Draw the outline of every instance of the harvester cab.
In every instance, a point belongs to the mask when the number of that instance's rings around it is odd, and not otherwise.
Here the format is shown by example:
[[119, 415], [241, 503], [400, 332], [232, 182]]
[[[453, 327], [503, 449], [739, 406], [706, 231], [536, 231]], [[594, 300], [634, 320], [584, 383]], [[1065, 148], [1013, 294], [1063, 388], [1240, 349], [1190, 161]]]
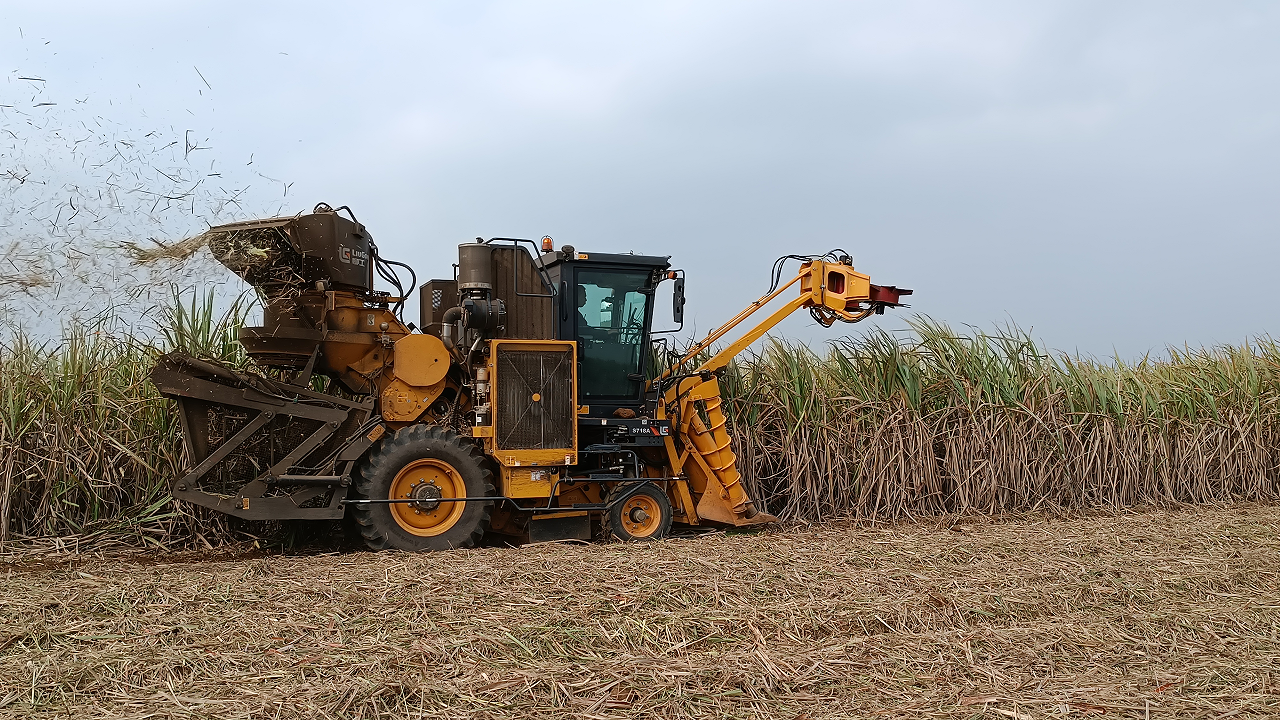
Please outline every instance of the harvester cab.
[[649, 350], [654, 312], [653, 301], [658, 284], [663, 280], [670, 265], [667, 257], [576, 253], [570, 248], [546, 260], [552, 283], [561, 288], [559, 293], [558, 338], [576, 341], [580, 360], [579, 398], [582, 418], [614, 417], [618, 413], [634, 416], [642, 411], [650, 355]]
[[[429, 280], [419, 288], [419, 326], [403, 321], [403, 309], [417, 281], [409, 267], [383, 258], [365, 227], [323, 204], [310, 214], [214, 227], [206, 233], [213, 255], [257, 289], [264, 308], [264, 324], [239, 332], [252, 366], [238, 369], [176, 352], [161, 358], [151, 376], [162, 393], [177, 400], [191, 470], [173, 482], [174, 497], [247, 519], [348, 519], [369, 547], [419, 550], [470, 547], [487, 535], [514, 542], [612, 536], [626, 540], [663, 538], [674, 524], [740, 526], [775, 521], [751, 499], [737, 466], [716, 375], [733, 357], [798, 308], [807, 308], [820, 323], [855, 322], [894, 306], [912, 291], [871, 284], [843, 253], [801, 258], [797, 275], [784, 285], [777, 265], [771, 291], [684, 353], [657, 352], [653, 329], [658, 286], [672, 282], [673, 320], [683, 323], [684, 279], [666, 257], [586, 252], [518, 239], [496, 238], [461, 244], [453, 278]], [[716, 343], [793, 285], [799, 294], [716, 353]], [[374, 291], [375, 275], [393, 287], [395, 292]]]

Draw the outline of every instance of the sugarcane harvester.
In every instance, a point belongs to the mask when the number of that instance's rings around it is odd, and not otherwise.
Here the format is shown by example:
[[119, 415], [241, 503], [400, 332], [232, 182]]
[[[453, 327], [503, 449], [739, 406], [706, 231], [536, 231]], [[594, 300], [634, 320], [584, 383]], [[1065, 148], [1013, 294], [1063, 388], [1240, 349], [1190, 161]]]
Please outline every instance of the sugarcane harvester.
[[[418, 288], [419, 326], [402, 319], [417, 279], [406, 265], [383, 259], [371, 236], [350, 210], [321, 204], [312, 213], [212, 227], [206, 234], [212, 255], [256, 289], [263, 304], [263, 324], [238, 331], [250, 363], [244, 369], [175, 351], [159, 358], [151, 377], [162, 394], [177, 401], [189, 470], [172, 484], [174, 498], [250, 520], [347, 519], [371, 549], [438, 550], [473, 546], [488, 534], [513, 542], [610, 536], [630, 540], [662, 538], [673, 526], [753, 526], [777, 520], [749, 497], [734, 453], [717, 376], [731, 359], [789, 315], [806, 308], [821, 325], [856, 322], [895, 306], [910, 290], [872, 284], [842, 252], [800, 258], [799, 273], [783, 284], [779, 260], [769, 292], [684, 353], [655, 353], [654, 300], [660, 283], [672, 282], [673, 321], [683, 327], [685, 275], [664, 257], [586, 252], [520, 239], [494, 238], [461, 244], [452, 279], [431, 280]], [[792, 287], [799, 293], [716, 352], [724, 338]], [[395, 291], [374, 290], [376, 276]]]

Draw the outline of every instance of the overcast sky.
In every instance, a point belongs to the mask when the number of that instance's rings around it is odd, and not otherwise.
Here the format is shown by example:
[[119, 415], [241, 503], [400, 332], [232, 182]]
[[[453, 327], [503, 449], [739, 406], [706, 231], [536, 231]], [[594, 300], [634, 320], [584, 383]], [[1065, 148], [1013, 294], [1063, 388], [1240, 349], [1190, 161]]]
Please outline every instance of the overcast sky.
[[[846, 247], [872, 281], [915, 288], [912, 310], [960, 326], [1017, 323], [1058, 349], [1131, 357], [1169, 345], [1234, 342], [1272, 331], [1280, 289], [1270, 278], [1280, 264], [1280, 4], [1271, 2], [735, 2], [718, 3], [173, 3], [5, 3], [0, 9], [1, 104], [0, 121], [13, 128], [45, 110], [85, 108], [122, 126], [192, 133], [212, 149], [193, 154], [248, 188], [240, 203], [246, 212], [298, 212], [320, 201], [352, 206], [388, 256], [411, 263], [421, 278], [449, 275], [456, 244], [476, 236], [552, 237], [583, 250], [668, 254], [689, 273], [690, 319], [705, 331], [764, 291], [776, 256]], [[786, 324], [785, 334], [812, 342], [852, 331], [816, 329], [807, 317]], [[901, 329], [906, 313], [867, 321]]]

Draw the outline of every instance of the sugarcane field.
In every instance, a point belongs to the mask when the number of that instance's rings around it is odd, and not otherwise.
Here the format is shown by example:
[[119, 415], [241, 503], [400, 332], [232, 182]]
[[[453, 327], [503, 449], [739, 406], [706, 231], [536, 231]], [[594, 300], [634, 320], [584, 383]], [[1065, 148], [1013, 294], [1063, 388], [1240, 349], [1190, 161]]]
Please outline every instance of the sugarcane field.
[[1274, 337], [1280, 100], [1264, 92], [1280, 72], [1280, 9], [1266, 5], [919, 3], [416, 4], [250, 6], [235, 0], [224, 8], [70, 5], [0, 7], [0, 295], [0, 718], [459, 718], [780, 718], [1280, 718], [1280, 343]]

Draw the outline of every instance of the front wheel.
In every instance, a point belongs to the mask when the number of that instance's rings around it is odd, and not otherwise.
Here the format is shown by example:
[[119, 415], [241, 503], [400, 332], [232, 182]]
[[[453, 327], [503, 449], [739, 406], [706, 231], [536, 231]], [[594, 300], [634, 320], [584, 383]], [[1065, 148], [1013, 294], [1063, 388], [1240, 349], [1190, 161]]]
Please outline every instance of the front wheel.
[[655, 540], [665, 537], [671, 529], [673, 518], [672, 506], [665, 492], [658, 486], [651, 484], [645, 484], [624, 500], [616, 503], [612, 500], [625, 494], [634, 487], [630, 484], [619, 484], [610, 494], [608, 519], [610, 534], [624, 541]]
[[449, 502], [452, 498], [494, 497], [493, 477], [477, 447], [449, 430], [421, 425], [412, 425], [384, 438], [372, 448], [358, 467], [354, 488], [359, 498], [399, 500], [409, 502], [352, 505], [352, 513], [367, 547], [376, 550], [392, 548], [411, 551], [444, 550], [475, 546], [488, 528], [493, 501]]

